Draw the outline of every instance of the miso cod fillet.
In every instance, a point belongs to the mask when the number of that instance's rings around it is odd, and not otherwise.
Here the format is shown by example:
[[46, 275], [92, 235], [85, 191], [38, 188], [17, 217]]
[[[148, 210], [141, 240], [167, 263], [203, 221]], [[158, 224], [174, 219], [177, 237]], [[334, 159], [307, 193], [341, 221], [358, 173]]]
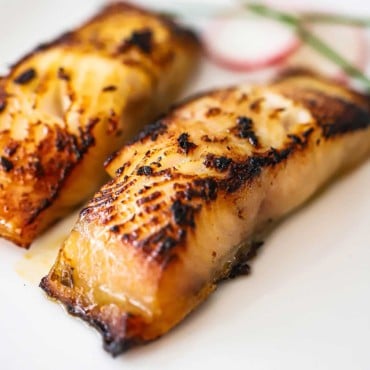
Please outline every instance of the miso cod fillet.
[[149, 126], [131, 143], [127, 145], [109, 161], [107, 168], [113, 179], [102, 187], [81, 213], [78, 222], [65, 242], [49, 275], [42, 280], [41, 285], [48, 295], [61, 301], [73, 315], [77, 315], [94, 326], [102, 333], [106, 350], [116, 355], [135, 345], [156, 339], [177, 324], [215, 289], [219, 281], [237, 273], [244, 262], [246, 244], [270, 222], [283, 216], [304, 202], [332, 177], [364, 159], [370, 152], [370, 99], [325, 81], [303, 75], [285, 79], [268, 86], [243, 86], [211, 92], [187, 102], [175, 109], [165, 118]]
[[95, 18], [76, 30], [62, 36], [53, 42], [41, 46], [14, 66], [8, 75], [0, 80], [0, 235], [26, 248], [42, 230], [93, 194], [105, 180], [103, 162], [110, 153], [122, 146], [123, 142], [137, 133], [144, 123], [152, 119], [170, 104], [196, 64], [199, 45], [193, 34], [181, 28], [168, 19], [133, 6], [122, 3], [106, 7]]

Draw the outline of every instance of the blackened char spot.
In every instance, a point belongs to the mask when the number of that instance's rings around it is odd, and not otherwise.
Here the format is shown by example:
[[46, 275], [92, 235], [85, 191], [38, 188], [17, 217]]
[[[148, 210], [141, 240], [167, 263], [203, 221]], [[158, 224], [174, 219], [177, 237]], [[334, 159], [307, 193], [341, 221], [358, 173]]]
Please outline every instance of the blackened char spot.
[[244, 163], [236, 163], [231, 166], [230, 173], [230, 177], [227, 186], [227, 191], [232, 192], [236, 190], [243, 184], [249, 180], [257, 176], [261, 173], [262, 167], [268, 163], [264, 157], [251, 157]]
[[222, 156], [214, 159], [214, 165], [217, 170], [221, 172], [225, 171], [227, 170], [229, 166], [232, 161], [231, 159], [223, 156]]
[[183, 153], [188, 154], [190, 150], [194, 149], [196, 146], [195, 144], [189, 141], [189, 134], [187, 133], [182, 133], [178, 138], [177, 140], [180, 148], [180, 151], [185, 152]]
[[248, 275], [250, 272], [250, 267], [247, 261], [243, 261], [239, 263], [238, 263], [232, 267], [227, 277], [229, 279], [233, 279], [239, 276], [244, 275]]
[[[114, 357], [116, 357], [121, 354], [140, 343], [140, 341], [135, 339], [124, 339], [112, 340], [109, 335], [103, 335], [104, 341], [104, 349]], [[96, 327], [96, 324], [93, 325]]]
[[190, 200], [193, 198], [199, 198], [203, 199], [207, 201], [214, 200], [217, 198], [217, 194], [218, 186], [217, 182], [212, 178], [206, 178], [204, 179], [196, 179], [193, 184], [193, 187], [190, 188], [185, 191], [185, 195], [186, 199]]
[[29, 82], [36, 77], [36, 73], [35, 69], [31, 68], [23, 72], [14, 79], [14, 82], [17, 84], [21, 84], [19, 85], [25, 84]]
[[124, 52], [130, 48], [131, 47], [136, 47], [143, 52], [147, 54], [151, 53], [153, 46], [153, 34], [151, 30], [147, 28], [145, 29], [135, 31], [131, 34], [129, 38], [125, 39], [121, 45], [119, 47], [118, 52], [120, 53]]
[[166, 265], [166, 261], [170, 258], [174, 256], [171, 250], [182, 245], [186, 237], [186, 230], [180, 229], [176, 232], [172, 225], [168, 225], [146, 240], [142, 246], [145, 252], [145, 247], [151, 245], [156, 244], [155, 253], [157, 262], [161, 262], [161, 263]]
[[84, 133], [84, 135], [82, 137], [82, 150], [84, 153], [87, 149], [89, 147], [95, 144], [95, 138], [89, 133]]
[[217, 171], [222, 172], [226, 171], [229, 167], [232, 161], [231, 159], [224, 156], [222, 156], [218, 157], [212, 154], [208, 154], [205, 159], [204, 164], [207, 168], [215, 168]]
[[251, 118], [244, 116], [239, 116], [237, 119], [237, 123], [243, 131], [244, 130], [250, 130], [252, 127], [253, 122]]
[[143, 194], [148, 191], [151, 187], [151, 186], [144, 185], [144, 187], [140, 189], [139, 188], [138, 194], [141, 194], [139, 195]]
[[248, 139], [251, 145], [256, 146], [258, 146], [258, 139], [256, 135], [253, 130], [253, 123], [252, 119], [249, 118], [244, 116], [239, 116], [237, 119], [237, 127], [232, 130], [237, 134], [238, 137]]
[[264, 244], [264, 241], [258, 240], [252, 242], [249, 250], [246, 255], [246, 260], [249, 261], [256, 257], [259, 250]]
[[217, 182], [213, 179], [210, 178], [208, 179], [203, 180], [204, 188], [204, 194], [206, 198], [207, 199], [211, 200], [215, 200], [217, 196]]
[[293, 151], [292, 147], [288, 147], [279, 151], [274, 148], [271, 148], [267, 154], [266, 163], [267, 164], [275, 165], [283, 161], [288, 158], [288, 157], [292, 152]]
[[252, 131], [250, 131], [246, 133], [244, 137], [247, 138], [251, 145], [255, 146], [254, 147], [258, 146], [258, 139], [254, 132]]
[[4, 171], [6, 172], [10, 172], [14, 167], [13, 163], [7, 158], [3, 156], [1, 156], [0, 159], [0, 164]]
[[192, 227], [195, 227], [194, 218], [194, 210], [192, 207], [182, 203], [178, 200], [177, 200], [172, 204], [171, 209], [174, 220], [178, 225], [188, 225]]
[[284, 161], [297, 150], [300, 150], [308, 144], [309, 138], [314, 129], [309, 129], [302, 134], [302, 137], [294, 136], [290, 136], [291, 142], [282, 149], [279, 150], [272, 148], [266, 153], [259, 154], [248, 158], [245, 162], [232, 162], [230, 165], [228, 176], [227, 178], [219, 182], [218, 186], [230, 193], [237, 191], [242, 185], [260, 175], [263, 168], [269, 166], [274, 166]]
[[110, 227], [110, 231], [114, 233], [117, 233], [119, 230], [119, 226], [118, 225], [114, 225]]
[[[95, 139], [93, 135], [93, 130], [94, 126], [98, 123], [100, 119], [98, 118], [90, 118], [87, 125], [84, 129], [80, 128], [79, 127], [80, 136], [79, 140], [74, 136], [72, 137], [73, 145], [73, 149], [78, 159], [82, 158], [84, 154], [88, 151], [89, 148], [95, 144]], [[79, 142], [80, 139], [80, 144]]]
[[55, 145], [57, 149], [58, 152], [63, 151], [67, 144], [67, 142], [66, 138], [62, 135], [61, 131], [58, 130], [56, 134]]
[[157, 166], [155, 167], [160, 168], [162, 167], [162, 164], [159, 162], [151, 162], [152, 167], [153, 166]]
[[292, 141], [292, 142], [298, 145], [302, 145], [303, 143], [302, 139], [298, 136], [293, 134], [289, 134], [287, 135]]
[[165, 253], [171, 249], [175, 246], [176, 246], [177, 242], [175, 239], [171, 237], [167, 237], [163, 242], [160, 247], [159, 252], [160, 253], [162, 254]]
[[264, 243], [263, 241], [253, 241], [250, 246], [249, 250], [243, 253], [242, 253], [237, 256], [237, 261], [231, 268], [226, 278], [227, 279], [233, 279], [239, 276], [243, 275], [247, 275], [251, 272], [250, 271], [249, 261], [253, 259], [257, 254], [259, 249], [261, 248]]
[[125, 165], [124, 165], [120, 167], [115, 171], [116, 176], [117, 175], [118, 176], [122, 175], [123, 171], [124, 173]]
[[129, 140], [128, 145], [134, 144], [135, 143], [146, 139], [149, 138], [153, 141], [157, 139], [160, 134], [164, 133], [167, 128], [163, 121], [159, 120], [146, 126], [143, 129], [139, 134], [130, 141]]
[[4, 111], [6, 107], [6, 101], [4, 100], [0, 100], [0, 113]]
[[311, 128], [307, 129], [304, 133], [303, 131], [303, 137], [305, 138], [306, 142], [312, 133], [313, 133], [314, 129], [312, 126]]
[[144, 166], [140, 167], [137, 171], [137, 175], [141, 176], [146, 175], [144, 176], [148, 176], [152, 175], [153, 172], [151, 167], [149, 166]]
[[238, 163], [232, 163], [230, 167], [229, 173], [229, 177], [222, 183], [222, 187], [229, 193], [234, 192], [240, 188], [243, 184], [259, 175], [261, 173], [262, 167], [270, 163], [269, 158], [256, 156], [254, 157], [250, 157], [246, 162]]

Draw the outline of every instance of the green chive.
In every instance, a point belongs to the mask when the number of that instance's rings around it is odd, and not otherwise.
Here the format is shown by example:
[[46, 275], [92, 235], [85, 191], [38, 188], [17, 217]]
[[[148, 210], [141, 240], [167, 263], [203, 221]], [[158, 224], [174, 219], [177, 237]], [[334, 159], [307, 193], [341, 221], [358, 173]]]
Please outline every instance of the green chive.
[[326, 58], [330, 60], [345, 71], [350, 76], [360, 81], [365, 85], [366, 89], [370, 90], [370, 79], [357, 68], [349, 62], [318, 37], [316, 36], [303, 26], [301, 18], [295, 16], [285, 12], [282, 12], [260, 4], [246, 4], [248, 9], [255, 13], [286, 24], [294, 28], [299, 37], [310, 46]]
[[360, 18], [343, 15], [328, 14], [322, 13], [317, 13], [313, 12], [313, 13], [306, 12], [302, 14], [303, 20], [313, 23], [325, 23], [338, 24], [359, 27], [370, 27], [370, 18]]

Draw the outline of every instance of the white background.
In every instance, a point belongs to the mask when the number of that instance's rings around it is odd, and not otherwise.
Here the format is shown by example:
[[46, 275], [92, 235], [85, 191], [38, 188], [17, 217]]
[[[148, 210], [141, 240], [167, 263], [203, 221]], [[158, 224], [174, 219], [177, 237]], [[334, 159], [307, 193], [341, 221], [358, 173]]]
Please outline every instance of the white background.
[[[0, 241], [0, 368], [4, 370], [17, 369], [43, 370], [82, 369], [231, 369], [353, 369], [364, 370], [370, 368], [370, 162], [368, 161], [349, 176], [342, 178], [309, 204], [286, 220], [267, 240], [264, 247], [252, 266], [252, 275], [223, 284], [215, 294], [182, 324], [159, 341], [112, 360], [102, 349], [100, 337], [86, 325], [66, 314], [61, 307], [47, 300], [35, 283], [36, 279], [19, 273], [19, 266], [25, 258], [25, 252], [4, 241]], [[65, 0], [61, 1], [39, 0], [1, 0], [0, 5], [0, 65], [3, 69], [26, 51], [86, 18], [103, 1], [95, 0]], [[309, 1], [311, 8], [313, 3], [352, 13], [370, 16], [370, 2], [353, 1]], [[209, 68], [195, 85], [194, 89], [211, 85], [236, 82], [240, 77], [217, 74], [215, 68]], [[63, 225], [53, 229], [50, 241], [65, 233], [73, 222], [67, 219]], [[42, 275], [48, 271], [44, 265], [36, 274]], [[169, 6], [177, 6], [178, 2], [171, 0]], [[165, 2], [145, 1], [154, 5]], [[207, 1], [213, 4], [228, 1]]]

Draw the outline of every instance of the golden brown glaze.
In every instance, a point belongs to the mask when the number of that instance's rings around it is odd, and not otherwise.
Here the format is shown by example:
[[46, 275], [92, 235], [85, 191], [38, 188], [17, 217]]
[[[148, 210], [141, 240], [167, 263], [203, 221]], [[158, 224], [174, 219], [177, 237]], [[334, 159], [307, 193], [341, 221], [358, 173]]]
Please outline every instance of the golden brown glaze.
[[176, 108], [166, 117], [145, 128], [137, 137], [108, 161], [107, 169], [113, 179], [101, 188], [81, 213], [78, 221], [62, 248], [55, 264], [48, 276], [43, 279], [41, 285], [48, 295], [61, 301], [71, 313], [82, 318], [102, 332], [106, 350], [116, 355], [135, 345], [156, 339], [177, 324], [215, 289], [218, 281], [244, 271], [246, 243], [264, 228], [269, 220], [281, 217], [303, 203], [332, 177], [368, 156], [370, 152], [370, 108], [368, 99], [326, 81], [298, 75], [267, 86], [243, 86], [211, 92], [191, 100]]
[[75, 31], [67, 33], [51, 43], [42, 45], [13, 66], [9, 74], [0, 80], [0, 235], [24, 247], [28, 247], [34, 238], [49, 225], [93, 194], [106, 178], [103, 163], [108, 154], [120, 147], [124, 141], [133, 136], [147, 120], [151, 120], [171, 103], [189, 76], [198, 59], [199, 45], [194, 35], [166, 18], [124, 3], [118, 3], [104, 8], [97, 16]]

